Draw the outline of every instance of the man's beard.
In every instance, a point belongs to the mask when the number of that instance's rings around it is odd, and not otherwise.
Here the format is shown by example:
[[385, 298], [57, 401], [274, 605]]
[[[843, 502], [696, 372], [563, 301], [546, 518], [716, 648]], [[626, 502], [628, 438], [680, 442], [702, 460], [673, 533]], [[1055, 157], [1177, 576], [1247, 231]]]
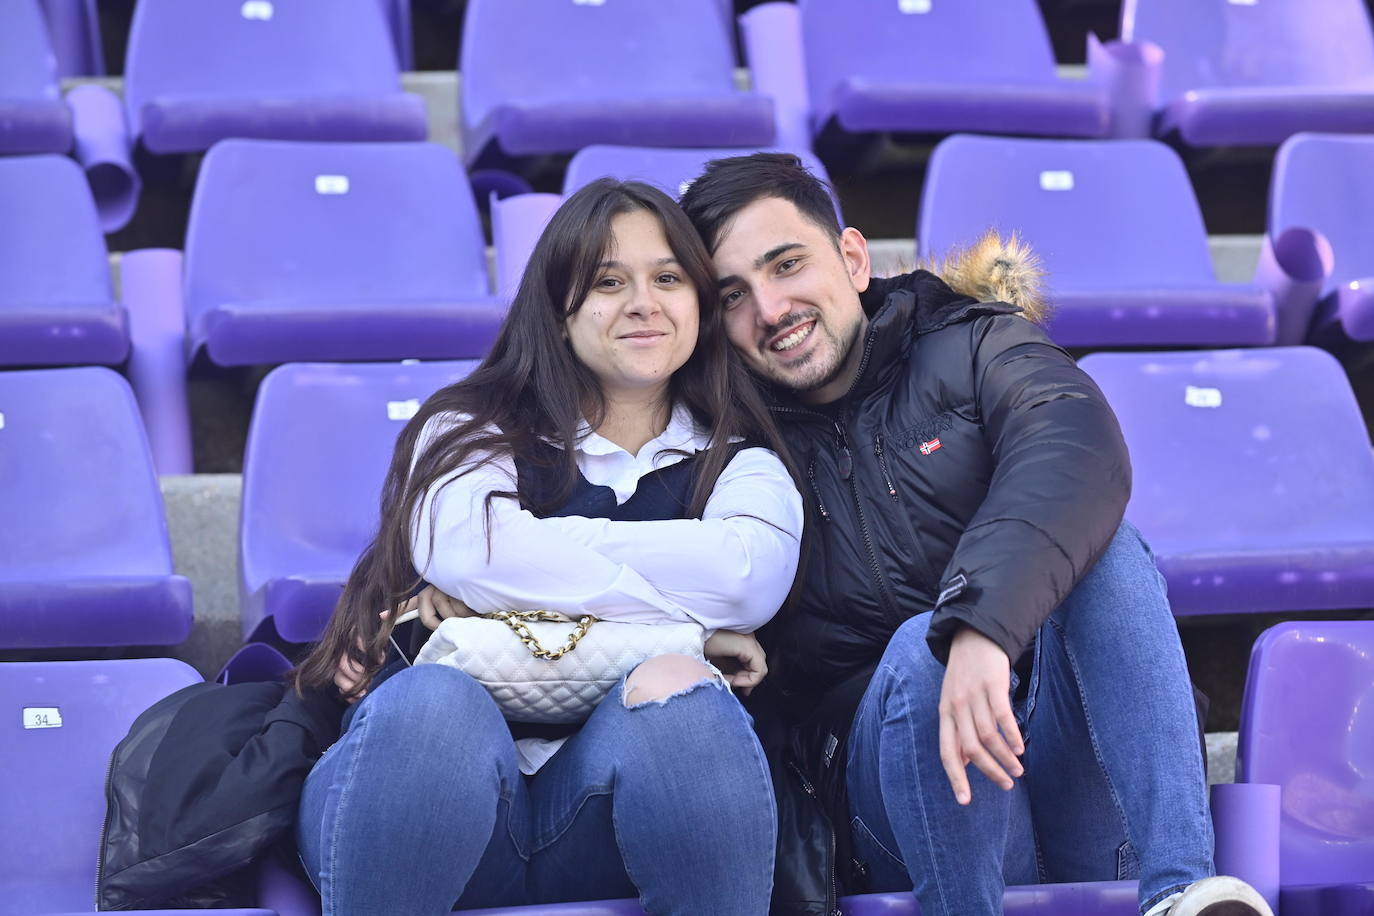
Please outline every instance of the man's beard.
[[[756, 374], [773, 384], [795, 392], [811, 392], [829, 385], [844, 372], [849, 361], [849, 356], [856, 343], [861, 322], [855, 321], [844, 341], [834, 334], [821, 315], [804, 315], [766, 329], [763, 339], [773, 339], [790, 328], [810, 320], [815, 321], [811, 335], [824, 334], [826, 340], [813, 343], [811, 352], [805, 361], [792, 368], [786, 368], [770, 360], [755, 369]], [[826, 356], [821, 351], [828, 343], [833, 363], [827, 366], [819, 363]], [[765, 349], [770, 354], [775, 352]]]

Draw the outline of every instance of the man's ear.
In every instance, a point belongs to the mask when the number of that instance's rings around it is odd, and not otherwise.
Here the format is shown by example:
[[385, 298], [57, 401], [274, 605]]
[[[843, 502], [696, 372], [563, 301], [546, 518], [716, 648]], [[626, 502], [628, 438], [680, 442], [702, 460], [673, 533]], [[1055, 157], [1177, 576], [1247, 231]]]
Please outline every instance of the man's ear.
[[847, 226], [842, 232], [839, 239], [840, 252], [844, 261], [852, 282], [857, 292], [866, 291], [871, 277], [871, 262], [867, 242], [859, 230]]

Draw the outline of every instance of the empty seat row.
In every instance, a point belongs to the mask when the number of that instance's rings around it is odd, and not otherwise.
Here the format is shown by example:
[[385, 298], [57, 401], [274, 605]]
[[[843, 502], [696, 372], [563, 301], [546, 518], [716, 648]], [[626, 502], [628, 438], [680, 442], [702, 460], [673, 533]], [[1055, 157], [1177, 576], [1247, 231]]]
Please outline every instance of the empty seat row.
[[[1279, 898], [1285, 916], [1364, 916], [1374, 902], [1374, 733], [1367, 711], [1374, 694], [1374, 621], [1320, 622], [1284, 623], [1263, 633], [1252, 653], [1240, 725], [1238, 780], [1278, 786]], [[166, 658], [108, 661], [0, 663], [0, 703], [5, 709], [0, 759], [9, 791], [0, 794], [0, 915], [90, 911], [105, 802], [103, 782], [109, 755], [140, 711], [170, 693], [201, 680], [189, 666]], [[1127, 916], [1136, 912], [1134, 882], [1008, 888], [1004, 909], [1015, 916], [1049, 913], [1089, 916]], [[272, 910], [216, 910], [234, 916], [319, 916], [319, 898], [287, 870], [270, 861], [261, 869], [259, 904]], [[636, 901], [601, 902], [481, 911], [489, 916], [533, 916], [534, 912], [567, 916], [643, 916]], [[918, 913], [909, 893], [845, 897], [843, 911], [861, 916]], [[1226, 840], [1225, 823], [1218, 821], [1218, 839]]]
[[[466, 163], [519, 170], [533, 157], [572, 152], [589, 145], [808, 148], [832, 135], [945, 134], [964, 131], [1076, 137], [1161, 136], [1197, 146], [1275, 144], [1298, 131], [1373, 132], [1374, 35], [1362, 0], [1328, 0], [1316, 5], [1225, 0], [1128, 0], [1122, 10], [1122, 41], [1089, 46], [1089, 80], [1059, 79], [1036, 0], [902, 0], [856, 8], [844, 0], [763, 3], [741, 19], [753, 87], [736, 87], [732, 24], [721, 0], [664, 0], [656, 4], [571, 2], [567, 0], [470, 0], [460, 58], [461, 132]], [[203, 0], [192, 7], [177, 0], [139, 0], [130, 32], [123, 122], [87, 132], [106, 147], [140, 145], [155, 153], [199, 152], [228, 137], [333, 140], [420, 140], [427, 135], [424, 103], [400, 91], [396, 29], [404, 28], [404, 4], [385, 0]], [[37, 0], [16, 0], [30, 38], [0, 72], [0, 102], [16, 115], [0, 122], [0, 149], [65, 152], [72, 144], [69, 119], [56, 96], [54, 58], [32, 49], [44, 35]]]

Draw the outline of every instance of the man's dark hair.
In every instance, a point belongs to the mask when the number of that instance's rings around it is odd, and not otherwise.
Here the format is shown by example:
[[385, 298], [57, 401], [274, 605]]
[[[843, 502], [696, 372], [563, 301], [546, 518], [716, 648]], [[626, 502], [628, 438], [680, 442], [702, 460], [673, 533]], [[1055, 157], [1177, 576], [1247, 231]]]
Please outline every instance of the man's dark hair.
[[810, 172], [796, 155], [785, 153], [756, 153], [751, 155], [717, 159], [707, 163], [704, 173], [690, 184], [679, 203], [710, 250], [714, 252], [724, 228], [740, 210], [760, 199], [777, 198], [793, 204], [800, 213], [823, 230], [837, 245], [841, 230], [829, 186]]

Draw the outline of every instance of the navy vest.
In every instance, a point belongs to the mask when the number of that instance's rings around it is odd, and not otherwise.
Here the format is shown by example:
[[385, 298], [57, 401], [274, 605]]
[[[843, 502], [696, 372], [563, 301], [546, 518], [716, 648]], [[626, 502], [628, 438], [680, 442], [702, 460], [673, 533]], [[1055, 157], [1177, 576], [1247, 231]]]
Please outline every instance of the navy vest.
[[[617, 504], [615, 492], [610, 486], [592, 484], [578, 471], [577, 480], [571, 495], [564, 505], [552, 511], [540, 511], [531, 506], [525, 506], [540, 518], [575, 516], [625, 521], [665, 520], [695, 517], [690, 512], [690, 504], [696, 477], [697, 459], [705, 455], [704, 451], [642, 476], [634, 493], [622, 504]], [[547, 504], [556, 490], [555, 471], [547, 465], [517, 458], [515, 464], [520, 487], [537, 504]], [[558, 452], [555, 447], [541, 442], [539, 447], [550, 453]]]

